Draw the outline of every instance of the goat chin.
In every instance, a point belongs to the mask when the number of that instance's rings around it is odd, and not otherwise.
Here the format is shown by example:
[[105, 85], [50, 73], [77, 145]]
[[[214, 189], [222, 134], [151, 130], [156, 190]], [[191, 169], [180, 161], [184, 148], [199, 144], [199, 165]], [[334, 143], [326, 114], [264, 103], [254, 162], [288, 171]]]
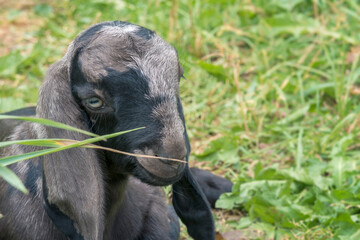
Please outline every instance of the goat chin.
[[[9, 166], [24, 182], [30, 193], [25, 196], [0, 179], [0, 211], [4, 216], [0, 221], [0, 239], [16, 240], [21, 239], [97, 239], [177, 239], [179, 234], [179, 224], [175, 211], [186, 226], [190, 236], [197, 240], [202, 239], [210, 240], [215, 238], [214, 224], [209, 204], [189, 169], [188, 164], [170, 161], [168, 159], [188, 160], [190, 149], [179, 92], [179, 81], [183, 73], [176, 50], [151, 30], [126, 22], [115, 21], [97, 24], [80, 33], [69, 46], [65, 56], [50, 67], [41, 86], [35, 116], [56, 121], [101, 135], [142, 127], [146, 129], [131, 132], [97, 143], [102, 146], [128, 152], [146, 154], [160, 159], [128, 157], [106, 151], [83, 148], [75, 148], [47, 155]], [[80, 133], [27, 122], [1, 121], [0, 126], [0, 136], [4, 139], [10, 140], [54, 138], [84, 140], [88, 137]], [[41, 149], [35, 146], [13, 145], [2, 149], [1, 157], [26, 153]], [[173, 183], [173, 207], [175, 212], [168, 207], [160, 188], [150, 185], [164, 185]], [[30, 112], [24, 109], [24, 116]]]

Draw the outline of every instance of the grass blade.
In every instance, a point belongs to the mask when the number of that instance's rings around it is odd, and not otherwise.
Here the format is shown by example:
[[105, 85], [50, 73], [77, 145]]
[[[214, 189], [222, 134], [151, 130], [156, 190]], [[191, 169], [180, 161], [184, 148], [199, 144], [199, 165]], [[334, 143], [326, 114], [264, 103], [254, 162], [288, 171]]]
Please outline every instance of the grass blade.
[[[145, 127], [142, 127], [134, 129], [120, 132], [119, 132], [101, 136], [94, 138], [87, 139], [82, 141], [76, 141], [75, 143], [69, 144], [64, 143], [66, 142], [61, 143], [61, 141], [59, 141], [60, 145], [63, 147], [59, 147], [41, 150], [39, 151], [22, 154], [13, 156], [3, 157], [5, 158], [0, 158], [0, 165], [1, 163], [4, 167], [5, 166], [18, 162], [36, 157], [42, 156], [48, 154], [58, 152], [63, 150], [70, 149], [75, 147], [79, 147], [92, 143], [106, 139], [118, 136], [127, 133], [138, 130], [142, 129]], [[68, 141], [70, 140], [64, 139], [63, 140], [63, 141]]]
[[356, 114], [352, 113], [351, 113], [344, 118], [338, 123], [337, 123], [333, 129], [330, 134], [326, 135], [322, 140], [322, 151], [326, 151], [325, 150], [329, 142], [339, 134], [340, 130], [342, 130], [346, 125], [347, 124], [352, 121], [355, 116], [356, 118]]
[[303, 156], [303, 147], [302, 142], [303, 132], [303, 128], [301, 128], [299, 132], [297, 148], [296, 165], [296, 169], [298, 170], [300, 169]]
[[98, 137], [99, 135], [83, 130], [73, 127], [69, 126], [65, 124], [54, 121], [47, 119], [38, 118], [34, 117], [12, 116], [8, 115], [0, 115], [0, 120], [3, 119], [9, 119], [27, 121], [37, 123], [47, 126], [63, 129], [72, 131], [79, 132], [86, 135], [94, 137]]
[[310, 106], [308, 105], [306, 105], [306, 106], [297, 110], [286, 117], [278, 122], [280, 124], [287, 124], [292, 122], [300, 118], [301, 117], [305, 116], [306, 114], [309, 110]]
[[1, 165], [0, 166], [0, 176], [4, 178], [5, 180], [6, 181], [14, 187], [23, 192], [23, 193], [27, 193], [28, 192], [26, 188], [22, 182], [16, 174], [6, 167]]
[[[51, 153], [51, 151], [54, 149], [43, 149], [45, 150], [41, 150], [27, 153], [11, 156], [0, 158], [0, 164], [4, 166], [7, 166], [14, 163], [29, 159], [45, 155]], [[0, 175], [1, 177], [1, 173]]]
[[104, 150], [113, 152], [130, 156], [140, 157], [156, 159], [163, 159], [177, 162], [188, 163], [184, 160], [174, 159], [175, 158], [160, 157], [148, 155], [138, 154], [131, 153], [123, 151], [120, 151], [115, 149], [104, 147], [92, 144], [88, 144], [81, 147], [91, 148], [95, 148]]
[[15, 144], [27, 145], [36, 146], [51, 147], [55, 147], [64, 146], [58, 143], [64, 141], [64, 139], [28, 139], [26, 140], [22, 140], [10, 141], [0, 142], [0, 148], [3, 147]]

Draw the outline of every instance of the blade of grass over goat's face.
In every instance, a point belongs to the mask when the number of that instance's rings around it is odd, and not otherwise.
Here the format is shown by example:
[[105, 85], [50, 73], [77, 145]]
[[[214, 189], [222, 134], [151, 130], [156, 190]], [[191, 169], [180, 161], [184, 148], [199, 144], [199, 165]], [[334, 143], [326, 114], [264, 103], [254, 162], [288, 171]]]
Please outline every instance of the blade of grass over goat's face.
[[[173, 202], [175, 210], [187, 227], [190, 235], [196, 239], [214, 239], [214, 228], [211, 212], [202, 192], [192, 176], [186, 163], [167, 159], [187, 160], [190, 150], [179, 93], [179, 81], [183, 73], [175, 49], [150, 30], [128, 23], [116, 21], [94, 25], [77, 36], [70, 45], [64, 58], [52, 65], [48, 71], [39, 94], [36, 116], [63, 123], [101, 135], [142, 127], [146, 129], [125, 134], [98, 143], [103, 149], [74, 148], [51, 154], [29, 161], [14, 164], [10, 168], [18, 174], [30, 191], [30, 195], [22, 195], [0, 180], [0, 202], [0, 211], [4, 216], [0, 221], [0, 239], [24, 239], [24, 235], [38, 239], [91, 239], [176, 239], [174, 232], [174, 219], [157, 187], [151, 187], [147, 184], [158, 186], [173, 184], [174, 190]], [[79, 141], [86, 139], [84, 134], [31, 123], [19, 123], [10, 134], [9, 140], [56, 138], [71, 139]], [[1, 156], [13, 155], [38, 150], [36, 146], [22, 146], [16, 145], [7, 147], [2, 151]], [[161, 158], [155, 159], [133, 155], [124, 155], [109, 151], [104, 151], [105, 147], [141, 155], [148, 155]]]

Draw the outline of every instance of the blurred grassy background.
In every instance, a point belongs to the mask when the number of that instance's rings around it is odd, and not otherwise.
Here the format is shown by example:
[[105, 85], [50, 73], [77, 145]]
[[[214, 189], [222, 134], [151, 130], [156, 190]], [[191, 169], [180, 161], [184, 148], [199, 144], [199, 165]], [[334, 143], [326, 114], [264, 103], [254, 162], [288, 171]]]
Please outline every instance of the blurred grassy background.
[[225, 210], [214, 210], [219, 239], [360, 239], [359, 118], [360, 70], [359, 66], [360, 46], [360, 1], [352, 0], [206, 0], [139, 1], [93, 0], [55, 1], [25, 0], [11, 1], [0, 0], [0, 112], [36, 104], [38, 89], [48, 66], [61, 58], [72, 39], [82, 30], [94, 23], [110, 20], [128, 21], [154, 30], [178, 49], [181, 62], [185, 70], [186, 80], [181, 81], [181, 92], [193, 153], [191, 164], [207, 169], [231, 179], [235, 184], [233, 192], [222, 197], [217, 206]]

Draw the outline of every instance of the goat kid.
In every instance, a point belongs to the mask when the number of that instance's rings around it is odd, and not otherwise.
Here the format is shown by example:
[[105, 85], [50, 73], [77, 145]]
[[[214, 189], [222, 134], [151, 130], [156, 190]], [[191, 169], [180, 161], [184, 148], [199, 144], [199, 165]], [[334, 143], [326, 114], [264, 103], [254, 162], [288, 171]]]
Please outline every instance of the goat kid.
[[[25, 195], [16, 190], [0, 179], [0, 211], [4, 216], [0, 221], [0, 239], [12, 240], [35, 239], [33, 240], [64, 239], [177, 239], [179, 230], [176, 216], [167, 206], [160, 188], [155, 186], [173, 185], [173, 205], [177, 214], [187, 227], [190, 236], [195, 239], [208, 240], [214, 239], [214, 225], [210, 208], [201, 190], [191, 174], [187, 164], [160, 159], [126, 156], [106, 151], [80, 148], [75, 148], [11, 165], [10, 167], [24, 182], [30, 193]], [[179, 96], [179, 83], [183, 71], [178, 59], [176, 50], [152, 31], [126, 22], [115, 21], [97, 24], [80, 33], [70, 45], [66, 54], [62, 59], [51, 66], [40, 89], [38, 102], [35, 116], [60, 122], [101, 135], [146, 126], [144, 130], [135, 131], [98, 143], [99, 145], [124, 151], [161, 157], [188, 160], [190, 147], [186, 131], [182, 107]], [[3, 133], [1, 137], [7, 140], [58, 138], [82, 140], [87, 138], [82, 134], [32, 123], [24, 122]], [[0, 157], [20, 154], [38, 150], [38, 147], [13, 145], [0, 150]]]

